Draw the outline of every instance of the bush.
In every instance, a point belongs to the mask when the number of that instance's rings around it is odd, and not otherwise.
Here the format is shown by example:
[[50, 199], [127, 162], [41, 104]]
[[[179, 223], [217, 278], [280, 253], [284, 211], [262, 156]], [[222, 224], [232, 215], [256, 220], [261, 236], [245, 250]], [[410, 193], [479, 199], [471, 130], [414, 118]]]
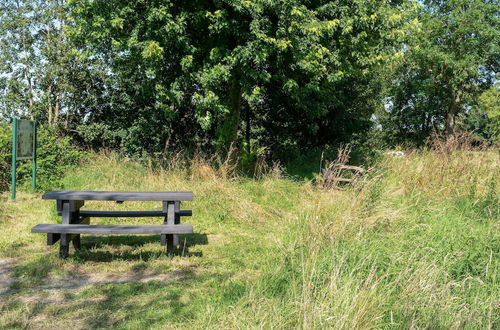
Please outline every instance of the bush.
[[[37, 190], [44, 191], [62, 187], [62, 183], [61, 179], [67, 170], [77, 165], [82, 157], [84, 153], [73, 146], [69, 137], [60, 137], [55, 130], [43, 127], [40, 127], [38, 131], [37, 166]], [[11, 130], [8, 124], [4, 123], [0, 125], [0, 191], [5, 191], [10, 189], [11, 158]], [[31, 183], [31, 176], [32, 164], [30, 160], [22, 160], [17, 162], [17, 171], [18, 187], [23, 190], [29, 190]]]
[[87, 148], [96, 150], [104, 148], [112, 148], [119, 149], [124, 134], [123, 130], [112, 130], [110, 126], [106, 124], [102, 123], [91, 123], [89, 124], [83, 124], [78, 126], [78, 131], [82, 140], [82, 144]]

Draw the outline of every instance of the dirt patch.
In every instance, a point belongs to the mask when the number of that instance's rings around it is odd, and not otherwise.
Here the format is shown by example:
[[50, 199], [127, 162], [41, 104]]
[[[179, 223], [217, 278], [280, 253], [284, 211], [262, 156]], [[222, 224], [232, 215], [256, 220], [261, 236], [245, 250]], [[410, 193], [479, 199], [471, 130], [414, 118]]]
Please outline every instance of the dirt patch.
[[[30, 289], [16, 290], [10, 288], [14, 281], [10, 278], [10, 273], [14, 267], [15, 261], [9, 261], [1, 260], [0, 283], [2, 290], [0, 293], [0, 307], [13, 301], [21, 302], [28, 305], [39, 304], [58, 305], [72, 300], [72, 297], [82, 289], [89, 286], [105, 284], [116, 284], [134, 282], [145, 283], [151, 281], [169, 281], [181, 279], [187, 277], [189, 273], [184, 271], [175, 271], [165, 274], [143, 273], [99, 273], [87, 274], [76, 277], [55, 277], [45, 280], [42, 285]], [[95, 303], [105, 300], [107, 296], [97, 296], [85, 300], [89, 303]]]
[[0, 295], [6, 294], [10, 289], [14, 281], [11, 276], [11, 274], [17, 262], [17, 259], [13, 258], [3, 258], [1, 259], [0, 260]]
[[38, 292], [29, 294], [16, 296], [14, 300], [29, 304], [39, 303], [48, 304], [58, 304], [63, 302], [67, 300], [66, 296], [62, 293], [58, 292]]
[[[31, 292], [31, 294], [27, 294], [21, 295], [14, 297], [15, 300], [28, 304], [42, 303], [43, 304], [59, 304], [71, 300], [74, 295], [67, 292], [56, 291], [54, 290], [47, 291]], [[90, 298], [84, 300], [89, 303], [94, 303], [103, 301], [107, 299], [107, 296], [102, 295]]]
[[45, 303], [49, 304], [60, 303], [66, 301], [68, 297], [68, 291], [78, 290], [88, 286], [107, 284], [115, 284], [133, 282], [145, 283], [152, 281], [158, 281], [162, 282], [182, 279], [188, 277], [191, 272], [179, 270], [163, 274], [158, 274], [151, 272], [92, 273], [75, 276], [68, 276], [52, 277], [46, 280], [40, 285], [33, 288], [20, 290], [11, 288], [15, 281], [11, 275], [17, 264], [17, 259], [13, 258], [4, 258], [0, 260], [0, 302], [4, 303], [12, 298], [25, 303]]
[[86, 274], [75, 277], [57, 277], [46, 280], [41, 286], [37, 287], [38, 290], [50, 290], [73, 289], [79, 289], [88, 286], [104, 284], [114, 284], [132, 282], [139, 282], [143, 283], [151, 281], [166, 281], [177, 280], [186, 277], [188, 274], [182, 271], [174, 271], [166, 274], [142, 273], [98, 273]]

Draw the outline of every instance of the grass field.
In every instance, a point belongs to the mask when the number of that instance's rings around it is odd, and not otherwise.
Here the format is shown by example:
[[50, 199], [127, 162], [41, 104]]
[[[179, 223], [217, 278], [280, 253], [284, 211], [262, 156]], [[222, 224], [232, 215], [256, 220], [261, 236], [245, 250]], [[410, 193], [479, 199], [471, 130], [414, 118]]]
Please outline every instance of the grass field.
[[[236, 177], [224, 166], [216, 168], [199, 159], [186, 165], [180, 160], [164, 171], [115, 156], [96, 155], [64, 178], [65, 189], [128, 190], [193, 190], [196, 200], [182, 205], [193, 210], [193, 217], [184, 220], [194, 225], [196, 234], [183, 237], [182, 255], [169, 260], [155, 236], [83, 236], [81, 250], [75, 253], [71, 248], [69, 260], [62, 261], [57, 258], [57, 246], [46, 246], [44, 235], [29, 233], [33, 224], [58, 222], [52, 201], [42, 201], [39, 194], [20, 193], [16, 203], [9, 202], [7, 192], [0, 199], [0, 328], [87, 328], [91, 327], [142, 328], [306, 328], [365, 329], [369, 328], [500, 329], [499, 254], [500, 250], [499, 155], [494, 152], [455, 152], [451, 154], [423, 151], [411, 153], [402, 158], [385, 158], [353, 189], [325, 191], [308, 181], [291, 180], [275, 169], [259, 180]], [[148, 209], [157, 204], [135, 203], [117, 204], [94, 202], [86, 206], [93, 209]], [[152, 219], [106, 219], [110, 223], [157, 223]], [[97, 218], [93, 223], [104, 223]]]

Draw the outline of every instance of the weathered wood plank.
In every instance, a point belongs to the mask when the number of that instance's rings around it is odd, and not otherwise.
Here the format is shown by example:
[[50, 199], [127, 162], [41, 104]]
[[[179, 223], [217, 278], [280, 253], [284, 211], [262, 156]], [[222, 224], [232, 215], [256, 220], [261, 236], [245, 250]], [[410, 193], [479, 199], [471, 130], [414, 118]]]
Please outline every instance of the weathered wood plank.
[[152, 191], [148, 192], [126, 191], [78, 191], [64, 190], [62, 191], [52, 191], [47, 193], [42, 196], [43, 199], [68, 200], [93, 200], [126, 201], [165, 201], [169, 200], [174, 201], [178, 200], [181, 201], [189, 201], [193, 200], [193, 193], [190, 191]]
[[68, 201], [64, 201], [66, 202], [62, 203], [61, 213], [62, 217], [62, 224], [70, 224], [71, 222], [71, 214], [72, 216], [71, 205], [69, 204], [73, 204]]
[[342, 169], [349, 170], [353, 170], [361, 173], [365, 172], [365, 169], [361, 167], [349, 165], [340, 165], [339, 168]]
[[175, 203], [173, 202], [168, 202], [167, 211], [167, 224], [170, 225], [174, 225], [175, 223]]
[[[111, 217], [165, 217], [167, 212], [159, 211], [104, 211], [84, 210], [80, 210], [79, 215], [86, 217], [104, 217], [102, 218]], [[192, 210], [179, 210], [175, 215], [182, 216], [192, 216]]]
[[60, 224], [40, 224], [33, 227], [31, 231], [34, 233], [48, 233], [71, 234], [184, 234], [193, 233], [193, 226], [188, 224], [170, 225], [93, 225], [86, 225], [72, 224], [68, 225]]
[[[61, 209], [62, 223], [63, 225], [67, 225], [77, 223], [80, 221], [78, 214], [78, 211], [81, 206], [83, 206], [83, 202], [79, 200], [78, 201], [72, 200], [63, 200], [60, 205]], [[69, 242], [80, 239], [78, 234], [69, 234], [61, 233], [60, 238], [60, 258], [64, 259], [68, 257], [69, 253]]]
[[[171, 201], [163, 201], [163, 210], [166, 214], [165, 218], [164, 219], [164, 224], [167, 225], [175, 225], [175, 202]], [[167, 245], [167, 252], [169, 252], [169, 256], [173, 248], [173, 237], [172, 235], [168, 235], [162, 234], [160, 238], [161, 245]]]

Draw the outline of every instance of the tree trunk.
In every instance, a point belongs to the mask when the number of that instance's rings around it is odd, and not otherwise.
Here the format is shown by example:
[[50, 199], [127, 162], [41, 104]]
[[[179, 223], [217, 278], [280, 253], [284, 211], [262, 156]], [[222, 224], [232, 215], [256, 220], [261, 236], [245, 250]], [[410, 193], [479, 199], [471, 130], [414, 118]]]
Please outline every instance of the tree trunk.
[[250, 108], [247, 104], [246, 109], [246, 123], [245, 136], [247, 147], [247, 154], [250, 154], [251, 150], [250, 139], [251, 141], [251, 135], [250, 128], [251, 130], [250, 112]]
[[48, 98], [48, 125], [51, 126], [52, 126], [53, 122], [53, 109], [52, 105], [51, 94], [52, 87], [49, 83], [47, 94]]
[[237, 79], [233, 79], [230, 84], [228, 92], [229, 96], [229, 112], [225, 116], [222, 124], [218, 130], [218, 139], [220, 144], [228, 149], [235, 140], [236, 139], [241, 115], [241, 88], [237, 82]]
[[59, 115], [60, 109], [60, 98], [59, 93], [56, 92], [55, 100], [54, 115], [54, 124], [57, 124], [58, 122]]
[[462, 88], [460, 87], [456, 93], [455, 92], [451, 87], [450, 89], [451, 95], [452, 97], [447, 111], [446, 126], [446, 134], [447, 138], [449, 138], [453, 136], [455, 132], [455, 126], [456, 122], [455, 121], [459, 105], [461, 101], [461, 99], [463, 92]]
[[33, 109], [34, 103], [33, 94], [34, 96], [33, 90], [32, 81], [30, 73], [30, 69], [28, 65], [25, 69], [25, 79], [27, 80], [28, 86], [28, 95], [29, 107], [29, 111], [28, 111], [32, 120], [34, 119]]
[[66, 112], [65, 121], [65, 129], [68, 130], [69, 128], [69, 118], [70, 114], [68, 109]]
[[455, 113], [454, 106], [450, 106], [447, 113], [446, 124], [446, 136], [449, 137], [453, 136], [455, 128]]

